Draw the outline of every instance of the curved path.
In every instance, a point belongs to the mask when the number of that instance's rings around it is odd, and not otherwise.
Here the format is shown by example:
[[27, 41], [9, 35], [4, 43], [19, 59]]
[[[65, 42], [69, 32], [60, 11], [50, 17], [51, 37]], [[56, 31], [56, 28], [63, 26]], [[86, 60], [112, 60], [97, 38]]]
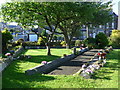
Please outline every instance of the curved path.
[[86, 63], [91, 61], [91, 57], [92, 59], [93, 57], [98, 51], [98, 49], [93, 49], [89, 51], [88, 51], [83, 54], [76, 57], [76, 58], [64, 63], [64, 64], [56, 69], [49, 73], [47, 74], [54, 75], [70, 75], [75, 74], [78, 70], [79, 72], [79, 70], [84, 62], [85, 63]]

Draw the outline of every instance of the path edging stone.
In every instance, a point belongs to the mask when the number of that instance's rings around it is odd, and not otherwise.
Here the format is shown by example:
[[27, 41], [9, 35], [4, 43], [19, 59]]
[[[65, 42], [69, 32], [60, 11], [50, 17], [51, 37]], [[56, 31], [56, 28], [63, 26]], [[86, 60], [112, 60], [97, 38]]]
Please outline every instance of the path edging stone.
[[40, 65], [25, 71], [25, 74], [30, 75], [32, 75], [36, 73], [45, 74], [49, 73], [50, 72], [56, 68], [60, 66], [65, 62], [70, 60], [73, 59], [79, 55], [80, 55], [85, 52], [89, 50], [88, 48], [83, 49], [85, 50], [79, 51], [79, 53], [77, 55], [73, 54], [66, 56], [67, 57], [57, 59], [47, 63], [48, 64], [42, 65]]

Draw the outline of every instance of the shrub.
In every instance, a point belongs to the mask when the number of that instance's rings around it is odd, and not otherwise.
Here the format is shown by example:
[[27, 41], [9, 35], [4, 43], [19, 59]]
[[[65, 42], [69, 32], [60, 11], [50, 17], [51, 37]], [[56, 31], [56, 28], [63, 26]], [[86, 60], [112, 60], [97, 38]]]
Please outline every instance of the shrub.
[[94, 43], [95, 44], [96, 43], [96, 39], [94, 38], [90, 38], [92, 37], [85, 39], [86, 44], [89, 44]]
[[75, 41], [71, 41], [71, 46], [75, 46]]
[[80, 40], [76, 40], [75, 42], [75, 46], [80, 46], [82, 43], [82, 41]]
[[120, 30], [112, 30], [112, 33], [109, 39], [109, 45], [111, 45], [115, 48], [116, 48], [120, 47]]
[[51, 46], [55, 46], [53, 47], [57, 46], [61, 46], [61, 42], [51, 42]]
[[37, 43], [42, 46], [45, 46], [46, 39], [47, 38], [43, 36], [43, 38], [41, 37], [40, 36]]
[[31, 42], [30, 41], [22, 43], [22, 46], [39, 46], [40, 44], [36, 42]]
[[13, 42], [11, 43], [12, 45], [12, 47], [14, 47], [19, 45], [21, 45], [16, 42], [18, 41]]
[[100, 33], [96, 35], [96, 43], [98, 47], [99, 48], [103, 48], [108, 45], [109, 42], [107, 37], [104, 33]]
[[13, 37], [10, 33], [6, 27], [2, 32], [2, 48], [3, 54], [7, 49], [7, 45], [10, 39], [11, 41], [13, 39]]
[[90, 38], [92, 37], [88, 38], [83, 41], [86, 47], [87, 46], [90, 48], [96, 48], [96, 39], [94, 38]]
[[63, 46], [66, 46], [66, 42], [64, 41], [63, 40], [60, 44]]
[[15, 42], [19, 45], [23, 43], [24, 43], [24, 39], [21, 38], [19, 39]]

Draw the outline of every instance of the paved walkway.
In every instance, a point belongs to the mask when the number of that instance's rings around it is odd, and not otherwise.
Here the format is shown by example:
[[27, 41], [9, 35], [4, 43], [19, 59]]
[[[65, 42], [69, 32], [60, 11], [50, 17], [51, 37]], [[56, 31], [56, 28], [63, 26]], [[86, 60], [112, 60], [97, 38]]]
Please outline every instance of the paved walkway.
[[76, 58], [65, 63], [64, 64], [53, 71], [48, 74], [53, 75], [72, 75], [76, 73], [78, 70], [79, 72], [80, 67], [81, 69], [82, 64], [87, 62], [91, 61], [91, 57], [92, 59], [93, 57], [98, 51], [98, 49], [93, 49], [91, 50], [84, 53], [84, 54], [77, 57]]

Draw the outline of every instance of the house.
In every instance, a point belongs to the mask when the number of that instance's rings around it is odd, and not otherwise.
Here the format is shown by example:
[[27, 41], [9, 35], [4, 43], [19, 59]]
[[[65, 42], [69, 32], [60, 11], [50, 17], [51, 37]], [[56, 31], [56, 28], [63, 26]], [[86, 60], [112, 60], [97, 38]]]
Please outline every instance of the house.
[[[107, 23], [104, 25], [99, 25], [95, 27], [95, 26], [90, 25], [89, 28], [89, 37], [96, 37], [94, 36], [101, 32], [105, 33], [108, 37], [109, 35], [110, 37], [112, 30], [117, 29], [118, 25], [118, 15], [117, 15], [113, 12], [111, 13], [113, 18], [112, 22]], [[82, 29], [80, 29], [82, 35], [80, 37], [81, 40], [85, 40], [83, 39], [87, 38], [87, 34], [86, 25], [84, 25], [83, 24]]]

